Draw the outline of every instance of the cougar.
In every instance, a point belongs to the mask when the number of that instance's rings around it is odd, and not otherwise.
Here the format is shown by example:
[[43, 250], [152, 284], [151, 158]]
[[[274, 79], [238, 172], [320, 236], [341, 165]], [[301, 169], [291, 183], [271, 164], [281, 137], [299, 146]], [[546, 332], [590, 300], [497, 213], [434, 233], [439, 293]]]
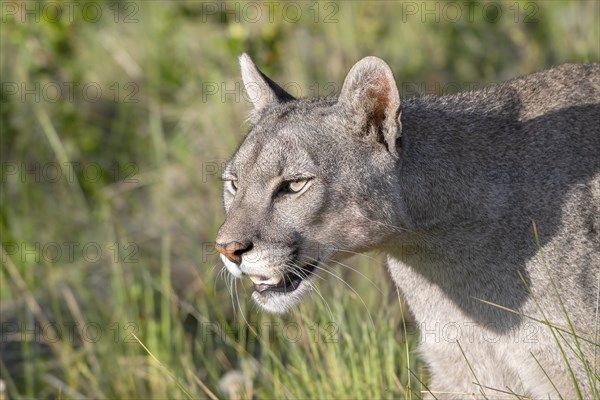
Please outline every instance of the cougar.
[[249, 117], [250, 130], [223, 172], [226, 219], [218, 231], [216, 246], [228, 271], [235, 277], [248, 277], [254, 284], [253, 298], [266, 312], [283, 313], [295, 306], [313, 289], [320, 270], [356, 252], [378, 250], [385, 253], [391, 278], [403, 295], [420, 330], [419, 351], [431, 374], [426, 395], [437, 398], [528, 397], [538, 399], [598, 396], [600, 361], [598, 314], [600, 271], [600, 64], [584, 65], [566, 64], [478, 90], [443, 96], [430, 95], [401, 99], [390, 67], [381, 59], [368, 56], [352, 66], [337, 97], [294, 98], [258, 69], [245, 53], [240, 58], [242, 80], [253, 107]]

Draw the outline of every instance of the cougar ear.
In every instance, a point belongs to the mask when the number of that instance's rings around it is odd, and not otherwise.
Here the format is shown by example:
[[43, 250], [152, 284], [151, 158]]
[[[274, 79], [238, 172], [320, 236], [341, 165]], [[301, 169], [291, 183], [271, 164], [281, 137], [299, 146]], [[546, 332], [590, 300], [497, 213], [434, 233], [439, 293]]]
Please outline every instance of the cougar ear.
[[254, 106], [255, 112], [259, 111], [268, 105], [293, 100], [295, 98], [288, 93], [260, 71], [248, 55], [244, 52], [239, 58], [242, 78], [247, 95]]
[[398, 153], [396, 142], [401, 135], [400, 110], [400, 98], [392, 71], [386, 63], [379, 58], [370, 56], [362, 59], [353, 66], [346, 77], [343, 86], [338, 102], [346, 108], [352, 117], [354, 123], [366, 134], [386, 143], [389, 153], [397, 157]]

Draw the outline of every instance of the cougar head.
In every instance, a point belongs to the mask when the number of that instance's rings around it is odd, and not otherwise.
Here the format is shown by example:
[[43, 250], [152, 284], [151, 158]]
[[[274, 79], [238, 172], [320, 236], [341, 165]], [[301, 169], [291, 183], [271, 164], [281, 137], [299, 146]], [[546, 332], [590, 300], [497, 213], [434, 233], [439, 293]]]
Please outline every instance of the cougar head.
[[236, 277], [249, 277], [254, 283], [253, 299], [266, 310], [272, 312], [286, 312], [314, 288], [317, 274], [327, 270], [328, 261], [383, 246], [394, 232], [390, 228], [397, 220], [394, 202], [397, 191], [396, 173], [400, 158], [400, 99], [392, 73], [386, 63], [376, 57], [368, 57], [358, 62], [347, 75], [339, 97], [296, 99], [263, 74], [244, 53], [240, 58], [242, 77], [246, 91], [254, 106], [250, 116], [251, 127], [243, 142], [224, 170], [224, 203], [227, 216], [217, 235], [216, 246], [228, 271]]

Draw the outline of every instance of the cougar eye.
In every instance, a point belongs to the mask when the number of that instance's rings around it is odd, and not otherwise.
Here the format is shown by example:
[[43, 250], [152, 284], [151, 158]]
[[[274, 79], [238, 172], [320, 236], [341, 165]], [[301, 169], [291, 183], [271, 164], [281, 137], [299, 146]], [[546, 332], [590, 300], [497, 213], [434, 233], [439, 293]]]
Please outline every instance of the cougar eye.
[[227, 181], [230, 186], [230, 190], [233, 192], [236, 192], [238, 187], [237, 186], [237, 180], [229, 180]]
[[290, 181], [286, 182], [283, 187], [283, 191], [290, 193], [298, 193], [305, 187], [309, 180], [307, 179], [299, 179], [301, 180]]

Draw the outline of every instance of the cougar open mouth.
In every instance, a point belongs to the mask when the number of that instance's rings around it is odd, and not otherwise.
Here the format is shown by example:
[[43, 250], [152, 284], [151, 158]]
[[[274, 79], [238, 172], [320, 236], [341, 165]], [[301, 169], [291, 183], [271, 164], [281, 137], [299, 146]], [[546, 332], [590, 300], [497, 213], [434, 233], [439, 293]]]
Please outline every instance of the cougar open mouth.
[[300, 268], [294, 268], [290, 271], [280, 276], [268, 278], [263, 276], [251, 275], [250, 278], [254, 284], [255, 291], [261, 294], [268, 292], [273, 292], [290, 293], [296, 290], [304, 279], [308, 278], [314, 270], [316, 266], [309, 264]]

